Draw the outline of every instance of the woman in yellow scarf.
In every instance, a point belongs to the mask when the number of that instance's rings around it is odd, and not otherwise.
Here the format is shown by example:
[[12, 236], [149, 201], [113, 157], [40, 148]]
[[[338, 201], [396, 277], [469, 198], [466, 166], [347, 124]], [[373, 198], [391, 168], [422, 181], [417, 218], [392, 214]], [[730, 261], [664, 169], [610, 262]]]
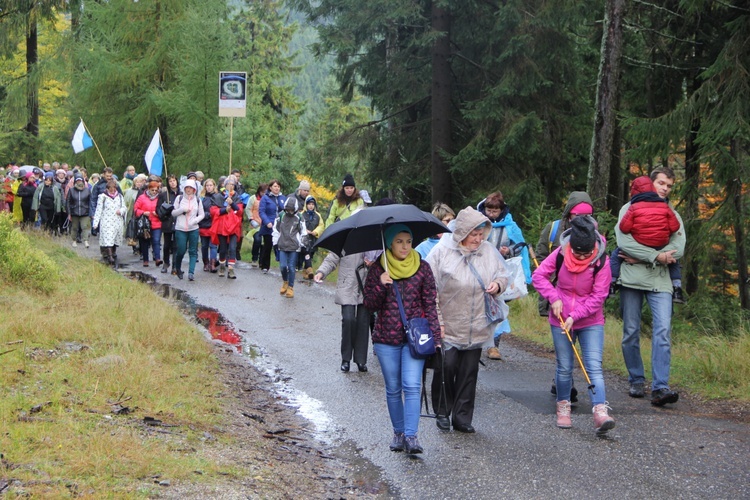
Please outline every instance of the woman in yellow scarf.
[[379, 361], [385, 382], [387, 405], [394, 434], [390, 446], [391, 451], [405, 451], [410, 454], [422, 453], [423, 449], [417, 439], [420, 409], [421, 376], [425, 359], [412, 358], [393, 287], [399, 286], [406, 318], [424, 317], [428, 319], [431, 330], [437, 345], [441, 336], [436, 304], [437, 291], [433, 274], [429, 266], [412, 247], [412, 234], [408, 227], [402, 224], [395, 224], [384, 230], [384, 242], [387, 249], [369, 270], [364, 289], [364, 306], [377, 314], [372, 334], [373, 347]]

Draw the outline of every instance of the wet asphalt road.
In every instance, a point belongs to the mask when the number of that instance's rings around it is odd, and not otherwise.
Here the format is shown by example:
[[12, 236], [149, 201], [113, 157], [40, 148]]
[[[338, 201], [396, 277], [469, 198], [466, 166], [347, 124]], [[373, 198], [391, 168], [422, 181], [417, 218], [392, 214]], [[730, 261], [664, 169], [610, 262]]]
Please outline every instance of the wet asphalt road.
[[[194, 283], [141, 266], [125, 248], [120, 251], [125, 270], [144, 271], [185, 291], [200, 304], [218, 309], [246, 335], [248, 342], [264, 354], [261, 364], [274, 370], [303, 401], [301, 411], [311, 413], [322, 439], [333, 444], [352, 458], [362, 476], [359, 485], [363, 491], [401, 498], [541, 498], [564, 497], [591, 498], [750, 498], [750, 425], [695, 414], [697, 404], [688, 400], [663, 408], [653, 408], [647, 399], [628, 398], [626, 381], [617, 376], [607, 376], [607, 397], [618, 426], [604, 438], [595, 437], [588, 397], [582, 396], [573, 414], [573, 429], [563, 430], [555, 428], [554, 399], [549, 390], [554, 368], [553, 360], [541, 358], [501, 342], [502, 362], [490, 361], [483, 357], [486, 367], [480, 367], [475, 418], [476, 435], [438, 431], [433, 418], [421, 418], [419, 437], [426, 453], [417, 457], [388, 451], [391, 432], [380, 368], [370, 348], [367, 373], [340, 371], [340, 308], [333, 303], [334, 285], [297, 280], [294, 299], [283, 298], [278, 292], [281, 281], [277, 268], [266, 275], [239, 262], [236, 281], [197, 271]], [[95, 256], [94, 248], [78, 252]]]

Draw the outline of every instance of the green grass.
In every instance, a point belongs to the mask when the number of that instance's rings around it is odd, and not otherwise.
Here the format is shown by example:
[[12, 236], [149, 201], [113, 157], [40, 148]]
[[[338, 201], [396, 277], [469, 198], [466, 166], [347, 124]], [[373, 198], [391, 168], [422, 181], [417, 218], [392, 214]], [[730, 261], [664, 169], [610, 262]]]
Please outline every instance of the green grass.
[[[750, 332], [744, 327], [740, 326], [733, 331], [731, 336], [717, 335], [692, 326], [682, 319], [676, 319], [673, 329], [679, 331], [679, 335], [673, 334], [672, 361], [670, 382], [673, 387], [685, 389], [705, 399], [732, 399], [743, 402], [750, 401], [750, 351]], [[511, 303], [510, 319], [513, 335], [553, 348], [548, 321], [537, 314], [537, 295], [533, 293], [526, 297]], [[621, 350], [622, 322], [612, 314], [608, 314], [605, 329], [605, 340], [603, 362], [605, 369], [627, 376]], [[641, 348], [647, 379], [651, 371], [651, 339], [642, 333]], [[703, 323], [714, 323], [708, 318], [704, 318]]]
[[[201, 440], [205, 431], [224, 439], [216, 430], [222, 414], [222, 390], [218, 362], [200, 332], [173, 307], [155, 295], [147, 285], [126, 280], [99, 263], [80, 257], [35, 232], [33, 246], [24, 234], [0, 225], [0, 238], [14, 243], [14, 253], [0, 253], [0, 269], [19, 269], [21, 259], [31, 268], [37, 262], [27, 260], [35, 251], [44, 255], [48, 282], [43, 286], [32, 286], [24, 279], [10, 279], [8, 274], [0, 273], [0, 353], [0, 426], [0, 449], [7, 463], [0, 467], [0, 477], [12, 477], [23, 484], [23, 491], [34, 497], [96, 496], [151, 496], [150, 478], [157, 475], [175, 481], [183, 480], [211, 482], [234, 468], [194, 452], [189, 443]], [[178, 439], [142, 425], [143, 416], [151, 416], [176, 427], [168, 428]], [[118, 400], [135, 411], [130, 415], [113, 415], [110, 405]], [[204, 472], [197, 480], [194, 470]]]

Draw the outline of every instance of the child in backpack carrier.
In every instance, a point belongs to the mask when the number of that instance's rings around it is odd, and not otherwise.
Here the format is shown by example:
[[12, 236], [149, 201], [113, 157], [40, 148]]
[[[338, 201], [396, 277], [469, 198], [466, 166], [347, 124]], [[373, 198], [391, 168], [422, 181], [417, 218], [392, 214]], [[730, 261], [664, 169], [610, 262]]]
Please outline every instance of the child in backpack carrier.
[[[654, 188], [652, 180], [647, 176], [641, 176], [632, 181], [630, 206], [620, 222], [620, 230], [626, 234], [631, 234], [638, 243], [656, 250], [660, 250], [668, 244], [670, 238], [680, 227], [680, 223], [667, 201], [659, 196]], [[684, 303], [684, 297], [681, 286], [681, 268], [679, 262], [668, 265], [669, 274], [673, 285], [673, 301], [677, 303]], [[619, 247], [612, 252], [610, 263], [612, 271], [612, 282], [610, 294], [614, 293], [617, 288], [616, 282], [620, 275], [620, 268], [623, 260], [619, 254]]]
[[283, 283], [279, 293], [288, 298], [294, 298], [294, 284], [296, 269], [296, 259], [301, 246], [301, 239], [305, 231], [305, 226], [301, 218], [297, 213], [296, 199], [290, 196], [285, 203], [283, 212], [274, 221], [272, 240], [279, 252], [279, 262]]

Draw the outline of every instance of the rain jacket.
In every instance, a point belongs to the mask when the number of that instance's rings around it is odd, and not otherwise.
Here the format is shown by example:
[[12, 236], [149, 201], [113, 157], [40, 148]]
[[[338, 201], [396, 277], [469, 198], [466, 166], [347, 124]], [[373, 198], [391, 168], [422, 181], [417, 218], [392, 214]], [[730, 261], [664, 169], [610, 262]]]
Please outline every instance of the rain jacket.
[[322, 274], [324, 278], [334, 270], [338, 266], [339, 268], [334, 302], [339, 305], [358, 305], [363, 303], [363, 294], [357, 276], [358, 273], [363, 287], [368, 273], [367, 267], [364, 264], [364, 254], [360, 253], [348, 255], [342, 258], [331, 252], [324, 260], [316, 272]]
[[379, 261], [374, 263], [369, 270], [365, 286], [364, 304], [367, 309], [377, 313], [374, 327], [372, 331], [372, 342], [398, 346], [407, 343], [407, 338], [393, 287], [398, 285], [406, 318], [427, 317], [435, 341], [439, 344], [440, 332], [440, 325], [436, 305], [436, 299], [437, 293], [433, 274], [428, 264], [422, 260], [415, 274], [408, 278], [395, 281], [392, 287], [381, 284], [380, 277], [385, 271]]
[[171, 216], [175, 218], [174, 231], [190, 232], [199, 229], [199, 223], [205, 216], [204, 208], [199, 197], [194, 194], [191, 198], [183, 194], [179, 194], [175, 199], [174, 208]]
[[[95, 185], [91, 187], [90, 209], [89, 213], [93, 215], [96, 211], [96, 205], [99, 199], [99, 195], [100, 195], [106, 192], [106, 185], [108, 181], [104, 177], [100, 177], [99, 181]], [[118, 192], [122, 195], [122, 191], [118, 182], [117, 188]], [[154, 228], [153, 223], [151, 228]]]
[[[123, 196], [118, 192], [116, 196], [112, 198], [106, 193], [100, 193], [96, 211], [93, 218], [92, 227], [99, 228], [99, 247], [121, 246], [122, 242], [124, 230], [124, 220], [127, 209]], [[116, 213], [120, 210], [120, 216]]]
[[259, 213], [261, 220], [261, 225], [259, 231], [259, 235], [272, 235], [274, 229], [266, 227], [269, 223], [273, 224], [278, 215], [282, 210], [286, 201], [286, 197], [282, 194], [274, 195], [269, 189], [263, 197], [261, 198], [259, 206]]
[[[496, 324], [487, 324], [484, 302], [485, 291], [467, 263], [472, 264], [481, 277], [486, 287], [493, 281], [499, 284], [499, 293], [505, 290], [508, 284], [509, 274], [496, 247], [484, 240], [476, 251], [468, 252], [460, 244], [474, 228], [489, 221], [487, 217], [478, 212], [471, 211], [467, 217], [455, 218], [452, 237], [443, 237], [428, 256], [426, 260], [433, 272], [438, 292], [438, 303], [445, 332], [443, 344], [449, 347], [456, 347], [462, 350], [481, 348], [486, 345], [491, 345]], [[490, 227], [485, 225], [485, 237], [489, 235]]]
[[213, 219], [211, 213], [211, 208], [214, 206], [223, 207], [223, 199], [220, 193], [215, 192], [210, 194], [208, 192], [201, 200], [205, 217], [199, 222], [199, 234], [203, 237], [211, 237], [211, 228], [213, 224]]
[[[280, 251], [289, 252], [298, 252], [302, 244], [301, 239], [305, 232], [305, 227], [301, 217], [296, 212], [297, 201], [291, 196], [285, 201], [285, 210], [281, 212], [274, 222], [273, 235], [272, 240], [274, 245], [277, 245]], [[290, 215], [287, 211], [288, 208], [296, 211]]]
[[[218, 236], [230, 236], [234, 234], [240, 239], [242, 232], [242, 218], [244, 210], [244, 205], [240, 202], [233, 200], [232, 206], [227, 206], [225, 201], [219, 206], [214, 205], [210, 209], [210, 213], [212, 218], [211, 237], [212, 243], [218, 245], [219, 241]], [[235, 190], [235, 198], [239, 197]], [[224, 195], [226, 198], [226, 190]]]
[[328, 227], [338, 220], [342, 220], [348, 217], [360, 209], [366, 207], [364, 202], [360, 197], [356, 200], [348, 203], [344, 205], [340, 205], [337, 199], [333, 201], [327, 218], [325, 222], [325, 227]]
[[75, 216], [79, 217], [86, 216], [90, 216], [90, 198], [91, 194], [90, 189], [84, 181], [84, 189], [77, 189], [75, 186], [69, 190], [66, 199], [66, 212], [71, 216]]
[[147, 192], [143, 192], [136, 200], [134, 207], [134, 214], [136, 218], [140, 217], [145, 212], [149, 212], [149, 222], [150, 220], [152, 230], [161, 229], [162, 224], [160, 218], [157, 216], [156, 211], [158, 196], [152, 199], [148, 196]]
[[674, 212], [680, 223], [680, 229], [671, 235], [668, 244], [660, 250], [655, 249], [638, 243], [631, 234], [625, 234], [620, 230], [619, 223], [630, 207], [630, 203], [626, 203], [620, 210], [618, 222], [615, 227], [616, 240], [621, 252], [641, 261], [631, 265], [624, 260], [621, 265], [619, 283], [625, 287], [653, 292], [673, 292], [673, 286], [669, 274], [668, 266], [659, 263], [655, 260], [661, 252], [675, 250], [674, 258], [678, 259], [683, 256], [686, 242], [686, 235], [681, 217], [675, 210]]
[[[525, 242], [521, 229], [515, 221], [509, 211], [507, 204], [496, 221], [490, 220], [492, 227], [488, 240], [492, 244], [499, 250], [501, 246], [505, 246], [512, 247], [517, 244]], [[522, 258], [522, 266], [524, 273], [526, 283], [530, 285], [531, 281], [530, 259], [529, 255], [528, 248], [524, 246], [519, 251], [512, 248], [509, 257], [515, 257], [520, 255]], [[484, 199], [477, 206], [477, 210], [486, 216], [484, 209]]]
[[[573, 317], [575, 329], [596, 325], [603, 325], [605, 321], [603, 310], [604, 303], [609, 293], [609, 288], [611, 281], [611, 271], [608, 255], [605, 259], [604, 266], [594, 275], [594, 267], [598, 264], [601, 257], [606, 254], [606, 239], [597, 232], [599, 240], [597, 254], [586, 269], [579, 273], [570, 272], [563, 262], [557, 277], [557, 284], [553, 285], [551, 281], [556, 272], [556, 265], [557, 257], [560, 252], [566, 252], [569, 247], [570, 229], [562, 235], [561, 246], [554, 250], [540, 265], [533, 274], [533, 286], [540, 294], [551, 303], [561, 299], [563, 304], [562, 315], [563, 319]], [[554, 326], [560, 326], [559, 320], [554, 316], [550, 307], [548, 315], [549, 323]]]

